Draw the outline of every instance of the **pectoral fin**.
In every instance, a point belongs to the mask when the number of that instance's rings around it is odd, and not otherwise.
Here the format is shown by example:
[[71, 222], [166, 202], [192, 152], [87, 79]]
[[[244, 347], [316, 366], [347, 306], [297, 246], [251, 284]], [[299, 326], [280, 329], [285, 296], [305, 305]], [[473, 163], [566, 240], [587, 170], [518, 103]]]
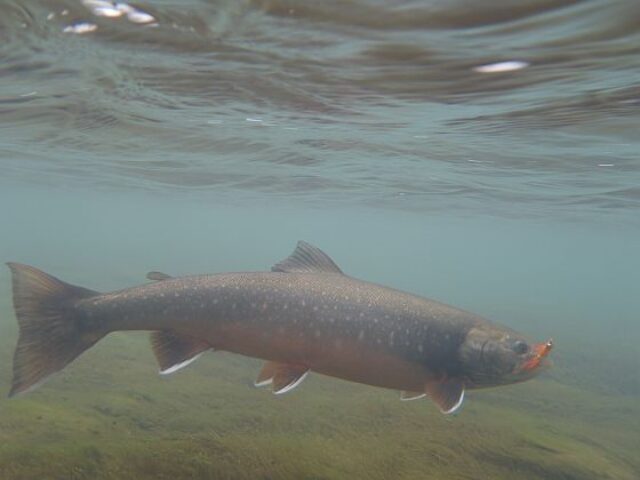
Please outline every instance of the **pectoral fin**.
[[448, 379], [448, 380], [437, 382], [436, 381], [428, 383], [425, 391], [429, 396], [438, 406], [443, 414], [451, 414], [456, 412], [463, 404], [465, 389], [462, 381], [455, 379]]
[[286, 393], [300, 384], [309, 373], [309, 369], [305, 366], [266, 361], [255, 382], [255, 386], [259, 387], [271, 384], [273, 394], [279, 394]]
[[160, 367], [160, 374], [169, 374], [187, 366], [194, 361], [205, 351], [211, 348], [210, 344], [197, 338], [184, 335], [174, 331], [159, 331], [151, 333], [151, 338], [152, 348]]

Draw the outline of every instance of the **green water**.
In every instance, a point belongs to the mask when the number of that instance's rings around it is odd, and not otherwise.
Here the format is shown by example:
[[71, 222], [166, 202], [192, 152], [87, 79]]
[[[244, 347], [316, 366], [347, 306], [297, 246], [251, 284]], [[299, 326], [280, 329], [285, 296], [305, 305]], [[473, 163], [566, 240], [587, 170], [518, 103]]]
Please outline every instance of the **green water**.
[[[145, 333], [117, 333], [109, 336], [36, 391], [18, 399], [0, 400], [0, 479], [221, 478], [381, 478], [636, 479], [640, 468], [636, 447], [640, 441], [640, 380], [638, 372], [637, 273], [640, 266], [633, 239], [638, 230], [605, 222], [595, 225], [474, 217], [446, 217], [361, 209], [318, 209], [280, 204], [228, 205], [144, 194], [109, 194], [78, 190], [5, 188], [0, 195], [4, 208], [0, 214], [3, 231], [0, 258], [31, 263], [68, 281], [103, 291], [143, 283], [145, 272], [156, 269], [175, 274], [265, 269], [288, 254], [298, 239], [310, 240], [330, 253], [345, 272], [470, 309], [540, 339], [555, 338], [554, 367], [529, 383], [469, 393], [462, 413], [445, 418], [429, 401], [400, 402], [398, 393], [312, 375], [292, 393], [278, 397], [251, 385], [260, 367], [259, 361], [224, 353], [209, 353], [184, 371], [160, 378]], [[0, 371], [0, 386], [9, 391], [11, 356], [18, 335], [10, 300], [9, 269], [0, 275], [0, 353], [4, 366]]]

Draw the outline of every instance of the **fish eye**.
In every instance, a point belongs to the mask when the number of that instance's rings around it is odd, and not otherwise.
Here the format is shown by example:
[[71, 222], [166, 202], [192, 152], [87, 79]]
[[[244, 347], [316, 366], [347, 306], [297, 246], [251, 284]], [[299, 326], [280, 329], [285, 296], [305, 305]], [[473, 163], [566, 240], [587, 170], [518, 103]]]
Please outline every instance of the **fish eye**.
[[521, 355], [525, 354], [529, 352], [529, 347], [527, 343], [523, 341], [516, 341], [513, 345], [513, 351], [518, 354]]

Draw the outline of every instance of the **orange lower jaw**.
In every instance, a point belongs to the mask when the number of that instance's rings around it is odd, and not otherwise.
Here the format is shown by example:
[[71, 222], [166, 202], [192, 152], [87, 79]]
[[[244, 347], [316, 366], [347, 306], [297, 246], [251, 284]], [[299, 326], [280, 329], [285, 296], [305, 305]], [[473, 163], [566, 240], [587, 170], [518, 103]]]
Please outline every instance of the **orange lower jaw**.
[[545, 357], [549, 354], [553, 346], [553, 342], [551, 338], [550, 340], [544, 343], [539, 343], [534, 346], [531, 358], [526, 361], [521, 367], [521, 371], [525, 372], [527, 371], [531, 371], [537, 368]]

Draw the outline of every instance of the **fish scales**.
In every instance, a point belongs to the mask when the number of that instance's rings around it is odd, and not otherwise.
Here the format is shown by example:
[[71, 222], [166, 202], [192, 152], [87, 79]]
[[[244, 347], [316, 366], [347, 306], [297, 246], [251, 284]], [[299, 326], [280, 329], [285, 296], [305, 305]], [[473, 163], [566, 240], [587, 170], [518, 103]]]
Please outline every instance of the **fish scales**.
[[[214, 348], [268, 360], [306, 364], [313, 370], [340, 377], [340, 372], [334, 372], [332, 355], [350, 355], [349, 361], [364, 363], [367, 370], [373, 361], [367, 356], [388, 355], [419, 364], [425, 376], [443, 373], [441, 366], [450, 362], [465, 333], [480, 320], [477, 316], [442, 304], [396, 290], [337, 274], [318, 274], [266, 272], [245, 272], [177, 278], [132, 288], [83, 300], [77, 303], [78, 309], [99, 328], [110, 330], [148, 330], [171, 329], [207, 340]], [[404, 389], [416, 385], [398, 385], [394, 378], [378, 378], [377, 386]], [[401, 379], [403, 372], [396, 372]]]

